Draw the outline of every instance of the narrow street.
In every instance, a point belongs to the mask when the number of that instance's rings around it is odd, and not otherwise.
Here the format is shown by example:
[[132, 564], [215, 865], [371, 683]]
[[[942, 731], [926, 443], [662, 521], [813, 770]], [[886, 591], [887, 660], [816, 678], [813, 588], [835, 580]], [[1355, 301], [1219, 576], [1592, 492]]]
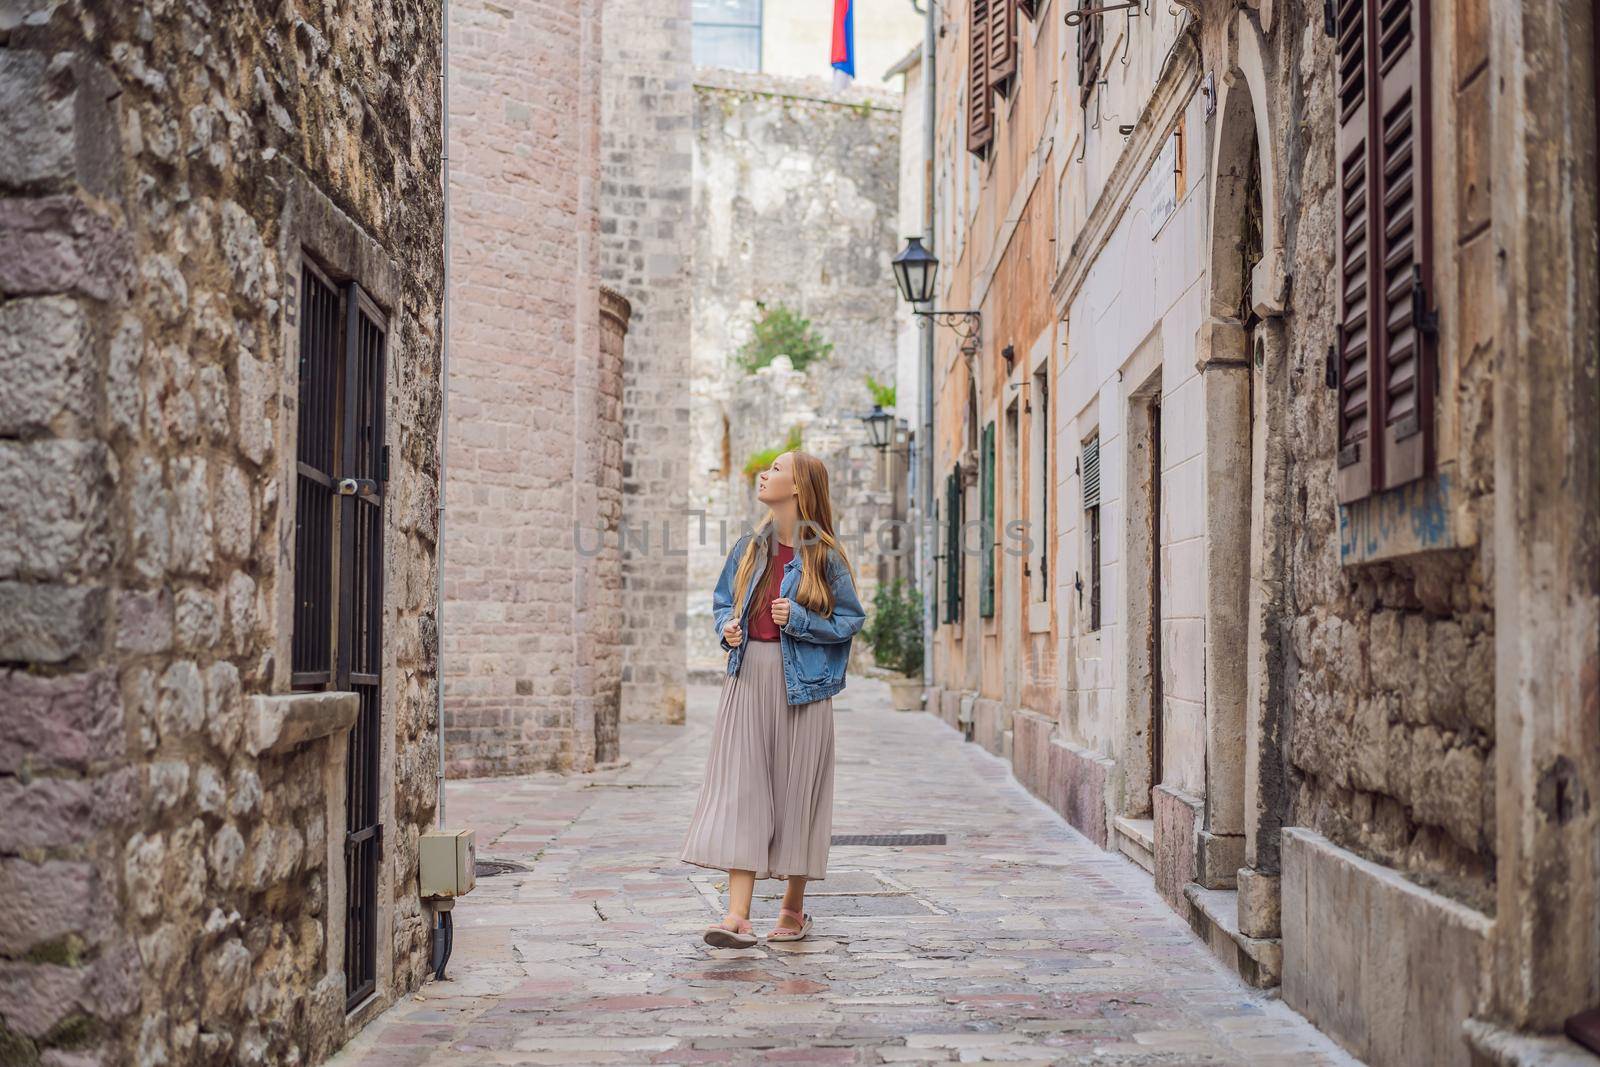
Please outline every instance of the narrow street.
[[[945, 834], [947, 844], [900, 847], [834, 846], [828, 878], [808, 898], [819, 929], [808, 943], [738, 950], [710, 950], [696, 934], [719, 915], [718, 874], [677, 862], [677, 850], [694, 803], [718, 691], [691, 685], [687, 727], [632, 727], [624, 733], [625, 767], [586, 776], [547, 775], [449, 784], [450, 824], [477, 828], [481, 861], [510, 861], [530, 869], [485, 878], [457, 908], [454, 952], [446, 981], [428, 983], [362, 1032], [333, 1062], [394, 1067], [430, 1064], [1029, 1062], [1158, 1064], [1314, 1064], [1355, 1062], [1275, 998], [1249, 990], [1216, 962], [1131, 862], [1088, 843], [1011, 779], [1008, 766], [928, 715], [893, 712], [883, 683], [855, 679], [836, 702], [838, 735], [834, 834]], [[780, 882], [758, 885], [755, 928], [771, 928]]]

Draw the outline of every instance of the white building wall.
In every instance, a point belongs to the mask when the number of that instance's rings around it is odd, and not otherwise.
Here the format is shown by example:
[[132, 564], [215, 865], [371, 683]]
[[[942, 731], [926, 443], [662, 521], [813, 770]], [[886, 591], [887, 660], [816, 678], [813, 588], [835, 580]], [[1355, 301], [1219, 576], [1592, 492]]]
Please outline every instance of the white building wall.
[[[1064, 608], [1059, 654], [1071, 667], [1062, 673], [1063, 731], [1069, 741], [1120, 760], [1119, 720], [1129, 697], [1126, 611], [1130, 595], [1142, 596], [1142, 575], [1127, 574], [1130, 537], [1127, 418], [1135, 393], [1159, 365], [1162, 403], [1161, 604], [1165, 710], [1164, 781], [1189, 793], [1204, 794], [1204, 643], [1203, 384], [1195, 369], [1195, 341], [1203, 310], [1207, 184], [1204, 166], [1205, 99], [1197, 94], [1187, 107], [1183, 124], [1188, 140], [1186, 190], [1168, 219], [1158, 225], [1152, 213], [1175, 179], [1165, 167], [1153, 167], [1136, 187], [1130, 203], [1070, 305], [1058, 438], [1057, 528], [1063, 533], [1056, 591]], [[1101, 629], [1089, 632], [1089, 550], [1078, 461], [1084, 441], [1098, 432], [1101, 441]], [[1081, 603], [1074, 579], [1081, 574], [1085, 585]]]
[[[900, 79], [903, 87], [900, 140], [899, 190], [896, 253], [902, 247], [905, 238], [923, 233], [925, 205], [924, 197], [925, 169], [923, 64], [919, 61], [911, 64]], [[896, 306], [896, 414], [915, 432], [920, 424], [921, 366], [921, 331], [910, 304], [901, 299]]]

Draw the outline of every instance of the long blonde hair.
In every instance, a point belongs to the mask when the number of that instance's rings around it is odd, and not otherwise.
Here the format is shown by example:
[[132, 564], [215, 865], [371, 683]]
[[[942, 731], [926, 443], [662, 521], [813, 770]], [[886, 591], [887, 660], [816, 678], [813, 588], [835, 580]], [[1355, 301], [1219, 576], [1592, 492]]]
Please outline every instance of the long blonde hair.
[[[833, 593], [827, 577], [827, 558], [830, 550], [837, 552], [854, 584], [853, 570], [845, 553], [835, 537], [827, 470], [823, 462], [807, 452], [789, 452], [792, 464], [792, 476], [797, 492], [797, 552], [802, 562], [802, 577], [795, 596], [796, 602], [824, 617], [830, 617], [834, 606]], [[735, 574], [733, 603], [737, 609], [760, 568], [762, 586], [768, 579], [768, 569], [776, 556], [772, 546], [772, 515], [769, 510], [747, 543]]]

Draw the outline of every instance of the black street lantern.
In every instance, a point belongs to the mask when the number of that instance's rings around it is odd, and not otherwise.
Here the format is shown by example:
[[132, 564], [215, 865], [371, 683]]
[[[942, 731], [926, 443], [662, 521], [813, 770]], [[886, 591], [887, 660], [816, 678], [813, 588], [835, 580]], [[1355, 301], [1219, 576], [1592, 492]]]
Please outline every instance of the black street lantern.
[[871, 412], [859, 417], [867, 424], [874, 447], [881, 452], [887, 449], [890, 443], [890, 428], [893, 417], [883, 409], [881, 405], [875, 404]]
[[892, 264], [897, 282], [904, 299], [913, 303], [928, 303], [934, 299], [934, 284], [939, 260], [923, 246], [920, 238], [914, 236], [907, 239], [906, 247], [893, 259]]

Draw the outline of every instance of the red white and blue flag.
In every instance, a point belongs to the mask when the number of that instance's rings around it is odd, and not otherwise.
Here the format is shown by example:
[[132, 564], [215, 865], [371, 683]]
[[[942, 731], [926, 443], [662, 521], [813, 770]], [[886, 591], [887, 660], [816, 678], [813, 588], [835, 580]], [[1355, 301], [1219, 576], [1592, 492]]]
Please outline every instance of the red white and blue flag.
[[836, 86], [845, 87], [855, 75], [855, 39], [853, 21], [853, 0], [834, 0], [834, 8], [831, 59]]

